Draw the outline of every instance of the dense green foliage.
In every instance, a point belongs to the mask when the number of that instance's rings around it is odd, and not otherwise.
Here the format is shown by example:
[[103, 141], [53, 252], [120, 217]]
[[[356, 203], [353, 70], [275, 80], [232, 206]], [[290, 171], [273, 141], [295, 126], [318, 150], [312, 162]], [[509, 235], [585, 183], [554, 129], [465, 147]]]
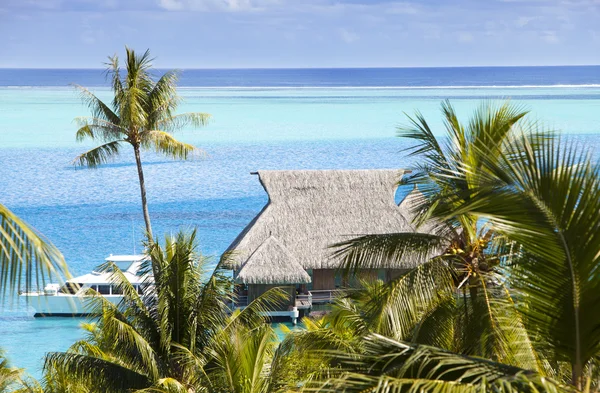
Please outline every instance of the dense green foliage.
[[146, 272], [154, 274], [154, 284], [147, 284], [144, 296], [140, 295], [117, 268], [112, 277], [124, 294], [124, 299], [117, 307], [100, 296], [93, 298], [91, 305], [99, 315], [96, 321], [84, 326], [88, 333], [87, 338], [74, 344], [66, 353], [49, 353], [45, 361], [46, 389], [52, 392], [120, 392], [137, 391], [170, 392], [178, 391], [195, 392], [267, 392], [274, 382], [269, 377], [269, 365], [276, 347], [274, 332], [262, 315], [266, 309], [285, 298], [284, 292], [277, 290], [269, 291], [242, 310], [231, 311], [232, 293], [232, 281], [219, 269], [209, 271], [206, 257], [198, 256], [194, 230], [191, 234], [180, 233], [175, 236], [167, 236], [163, 247], [156, 241], [148, 245], [150, 259], [146, 264]]

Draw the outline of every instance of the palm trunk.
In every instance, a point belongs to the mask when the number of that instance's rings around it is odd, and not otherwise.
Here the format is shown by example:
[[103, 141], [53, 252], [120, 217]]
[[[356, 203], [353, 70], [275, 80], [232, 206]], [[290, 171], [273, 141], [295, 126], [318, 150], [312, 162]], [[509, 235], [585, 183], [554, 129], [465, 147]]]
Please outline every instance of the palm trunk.
[[141, 195], [143, 215], [144, 217], [146, 228], [146, 233], [149, 243], [152, 244], [153, 242], [153, 237], [150, 219], [148, 209], [147, 203], [145, 186], [141, 160], [140, 154], [139, 145], [134, 145], [134, 150], [138, 173]]
[[578, 361], [577, 363], [572, 365], [572, 385], [574, 385], [577, 389], [581, 391], [582, 389], [582, 375], [582, 366]]

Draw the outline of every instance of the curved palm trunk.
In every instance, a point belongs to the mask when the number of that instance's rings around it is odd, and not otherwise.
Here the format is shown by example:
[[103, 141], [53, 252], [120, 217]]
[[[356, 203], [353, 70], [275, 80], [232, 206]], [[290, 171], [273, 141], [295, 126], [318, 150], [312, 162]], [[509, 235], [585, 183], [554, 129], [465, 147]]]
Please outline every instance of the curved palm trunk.
[[145, 222], [147, 235], [149, 243], [152, 244], [153, 240], [153, 236], [147, 203], [145, 186], [141, 160], [140, 153], [139, 145], [134, 145], [134, 150], [138, 173], [140, 188], [143, 214]]

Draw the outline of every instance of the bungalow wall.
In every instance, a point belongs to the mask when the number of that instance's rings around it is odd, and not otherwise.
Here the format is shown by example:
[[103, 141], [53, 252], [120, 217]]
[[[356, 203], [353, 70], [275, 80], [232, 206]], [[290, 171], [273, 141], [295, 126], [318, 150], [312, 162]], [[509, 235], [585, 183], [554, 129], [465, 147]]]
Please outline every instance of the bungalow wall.
[[248, 301], [251, 302], [269, 290], [273, 288], [278, 287], [288, 293], [288, 300], [281, 303], [277, 309], [282, 311], [287, 310], [290, 305], [295, 305], [295, 287], [283, 284], [247, 284], [248, 294]]
[[328, 290], [336, 288], [336, 269], [312, 269], [312, 290]]
[[362, 269], [355, 275], [349, 277], [349, 280], [341, 273], [336, 269], [312, 269], [312, 290], [330, 290], [342, 287], [351, 287], [359, 285], [359, 280], [368, 281], [373, 281], [379, 279], [385, 279], [384, 276], [383, 270], [371, 269]]

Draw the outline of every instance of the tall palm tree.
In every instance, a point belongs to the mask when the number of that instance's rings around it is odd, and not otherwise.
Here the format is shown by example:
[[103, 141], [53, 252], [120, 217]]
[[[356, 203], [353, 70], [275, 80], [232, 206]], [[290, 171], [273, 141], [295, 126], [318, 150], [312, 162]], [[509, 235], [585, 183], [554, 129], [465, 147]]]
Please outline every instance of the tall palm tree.
[[592, 379], [595, 386], [599, 372], [598, 361], [600, 354], [600, 320], [594, 310], [600, 301], [600, 232], [600, 164], [591, 160], [591, 152], [571, 141], [560, 139], [523, 137], [507, 151], [502, 160], [488, 163], [491, 175], [481, 179], [479, 188], [458, 210], [482, 216], [510, 239], [521, 245], [518, 256], [509, 267], [510, 286], [517, 291], [519, 308], [540, 350], [558, 370], [563, 364], [569, 369], [568, 378], [573, 385], [581, 390], [585, 381]]
[[[410, 117], [411, 125], [400, 130], [398, 135], [416, 142], [410, 150], [411, 154], [419, 157], [414, 173], [405, 183], [420, 186], [411, 195], [411, 205], [419, 232], [396, 233], [363, 236], [337, 245], [336, 254], [344, 259], [347, 269], [378, 268], [397, 265], [398, 261], [408, 257], [418, 257], [424, 263], [388, 285], [368, 292], [361, 312], [370, 319], [370, 330], [398, 340], [415, 340], [422, 343], [433, 344], [468, 355], [481, 356], [520, 367], [542, 370], [506, 288], [501, 273], [502, 264], [511, 258], [511, 245], [491, 227], [482, 223], [479, 216], [468, 211], [457, 214], [453, 211], [463, 203], [478, 186], [480, 172], [487, 173], [486, 163], [501, 160], [506, 145], [515, 138], [517, 127], [522, 124], [526, 112], [507, 102], [500, 105], [483, 103], [466, 125], [461, 124], [453, 107], [446, 101], [442, 105], [445, 127], [445, 138], [437, 138], [427, 122], [419, 112], [414, 119]], [[440, 330], [441, 317], [448, 329]]]
[[[45, 376], [55, 391], [63, 390], [92, 392], [159, 391], [215, 392], [228, 390], [222, 386], [231, 383], [233, 377], [260, 375], [272, 350], [272, 331], [262, 330], [266, 320], [261, 316], [272, 303], [282, 300], [283, 291], [272, 291], [251, 303], [246, 309], [230, 312], [232, 282], [219, 268], [210, 273], [207, 259], [196, 254], [195, 231], [190, 234], [181, 233], [166, 238], [164, 248], [156, 241], [149, 245], [150, 262], [146, 266], [146, 272], [154, 271], [154, 284], [146, 286], [145, 295], [141, 296], [117, 268], [112, 279], [122, 289], [124, 300], [116, 306], [99, 296], [94, 301], [93, 307], [100, 315], [95, 323], [86, 326], [88, 337], [74, 344], [68, 352], [48, 354], [45, 364]], [[258, 361], [246, 363], [247, 368], [235, 371], [221, 369], [221, 365], [238, 363], [242, 354]], [[251, 390], [235, 390], [258, 392], [265, 384], [256, 379], [250, 384]], [[254, 341], [256, 332], [261, 332], [262, 339]]]
[[76, 85], [83, 99], [92, 112], [92, 117], [76, 118], [79, 128], [75, 136], [79, 142], [88, 139], [102, 142], [102, 144], [76, 157], [74, 164], [95, 168], [121, 153], [121, 148], [128, 143], [133, 148], [139, 179], [143, 214], [149, 241], [153, 239], [152, 229], [148, 210], [141, 154], [141, 149], [151, 149], [176, 159], [187, 159], [190, 154], [198, 151], [194, 146], [178, 141], [172, 136], [173, 132], [188, 125], [199, 127], [206, 124], [210, 115], [203, 113], [194, 113], [173, 114], [181, 100], [176, 91], [177, 72], [170, 71], [161, 76], [155, 83], [152, 78], [150, 54], [148, 50], [139, 57], [132, 49], [126, 48], [126, 74], [122, 76], [118, 56], [109, 57], [107, 65], [107, 74], [112, 83], [113, 99], [111, 104], [106, 104], [86, 88]]
[[[556, 137], [553, 133], [517, 133], [498, 144], [488, 143], [471, 144], [471, 152], [478, 159], [460, 159], [452, 169], [439, 171], [442, 179], [431, 188], [438, 193], [428, 195], [422, 211], [427, 215], [446, 222], [465, 216], [484, 220], [495, 236], [514, 249], [493, 268], [499, 273], [496, 279], [487, 281], [487, 287], [502, 290], [515, 313], [501, 315], [496, 331], [500, 333], [521, 325], [525, 327], [527, 340], [542, 367], [533, 375], [539, 385], [544, 371], [560, 383], [570, 383], [571, 387], [561, 386], [560, 390], [597, 390], [600, 352], [600, 321], [593, 310], [600, 301], [600, 273], [597, 267], [600, 260], [600, 165], [591, 160], [589, 152], [573, 143]], [[373, 356], [360, 363], [356, 373], [341, 383], [349, 391], [362, 384], [361, 389], [376, 386], [428, 387], [432, 389], [450, 389], [460, 391], [473, 391], [473, 386], [456, 386], [468, 375], [476, 375], [478, 366], [470, 365], [463, 369], [466, 374], [435, 374], [447, 366], [456, 372], [464, 361], [454, 355], [436, 355], [423, 364], [422, 347], [406, 348], [406, 343], [398, 343], [371, 354], [381, 356], [388, 350], [386, 368], [368, 367]], [[362, 243], [369, 239], [360, 239], [345, 245], [355, 264], [365, 263], [377, 256], [402, 256], [409, 241], [384, 243], [360, 249]], [[429, 138], [423, 151], [437, 160], [439, 153], [432, 154], [433, 139]], [[530, 386], [516, 389], [539, 390], [556, 390], [552, 386]], [[470, 277], [485, 276], [483, 271], [473, 266]], [[388, 366], [399, 358], [402, 373]], [[488, 298], [485, 290], [468, 294]], [[418, 375], [405, 373], [415, 369], [428, 371]], [[483, 244], [480, 252], [489, 252], [490, 244]], [[485, 385], [478, 389], [508, 389]], [[491, 358], [502, 363], [516, 364], [500, 358]], [[438, 150], [444, 153], [453, 152], [447, 147]], [[491, 335], [486, 331], [480, 331], [482, 338]], [[436, 186], [456, 184], [457, 188]], [[445, 167], [435, 162], [432, 168]], [[406, 358], [412, 352], [420, 356]], [[455, 358], [447, 363], [445, 357]], [[465, 250], [455, 250], [456, 255]], [[470, 278], [463, 282], [470, 285]]]

